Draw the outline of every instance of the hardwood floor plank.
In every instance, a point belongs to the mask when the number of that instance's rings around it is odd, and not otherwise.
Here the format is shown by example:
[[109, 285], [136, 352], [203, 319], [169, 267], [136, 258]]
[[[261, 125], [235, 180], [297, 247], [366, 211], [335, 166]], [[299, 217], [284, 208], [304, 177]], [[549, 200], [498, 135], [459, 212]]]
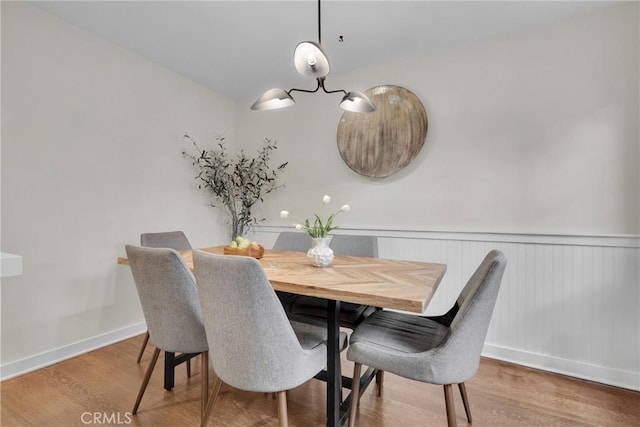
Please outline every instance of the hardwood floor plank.
[[[185, 367], [181, 366], [176, 370], [176, 387], [169, 393], [163, 389], [162, 369], [156, 368], [137, 416], [130, 415], [137, 392], [153, 350], [149, 345], [140, 364], [134, 363], [142, 340], [142, 335], [7, 381], [0, 383], [0, 424], [4, 427], [30, 427], [102, 425], [165, 426], [197, 426], [200, 419], [200, 380], [199, 363], [192, 363], [192, 377], [187, 379]], [[466, 383], [474, 427], [492, 426], [640, 426], [640, 393], [540, 371], [490, 359], [482, 359], [477, 375]], [[383, 427], [446, 426], [446, 414], [442, 387], [410, 381], [387, 373], [383, 398], [375, 396], [375, 387], [371, 387], [363, 394], [356, 424], [361, 427]], [[240, 391], [224, 385], [209, 425], [236, 427], [279, 425], [277, 402], [269, 394]], [[313, 380], [287, 393], [289, 426], [322, 426], [325, 422], [325, 383]], [[454, 388], [457, 425], [468, 427], [460, 394]], [[354, 365], [343, 359], [343, 372], [350, 376]]]

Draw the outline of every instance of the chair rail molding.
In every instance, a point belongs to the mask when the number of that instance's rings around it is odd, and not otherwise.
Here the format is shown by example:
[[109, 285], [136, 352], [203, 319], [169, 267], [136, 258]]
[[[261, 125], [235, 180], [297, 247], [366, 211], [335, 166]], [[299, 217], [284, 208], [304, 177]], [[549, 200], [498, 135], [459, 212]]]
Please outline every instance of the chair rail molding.
[[[477, 231], [454, 231], [414, 229], [379, 227], [340, 227], [330, 234], [347, 234], [374, 235], [380, 238], [426, 239], [435, 240], [466, 241], [498, 242], [507, 243], [549, 244], [568, 245], [625, 247], [640, 248], [640, 234], [578, 234], [538, 233], [534, 232], [528, 233]], [[267, 235], [272, 234], [276, 237], [281, 231], [296, 231], [294, 227], [288, 226], [255, 225], [252, 231], [254, 235]]]
[[[640, 235], [589, 235], [440, 231], [403, 229], [341, 227], [333, 233], [376, 235], [379, 241], [379, 257], [384, 258], [447, 263], [448, 270], [426, 312], [431, 315], [443, 313], [450, 306], [477, 265], [491, 249], [501, 250], [507, 256], [508, 264], [483, 351], [484, 356], [558, 373], [640, 391], [640, 260]], [[250, 237], [269, 249], [280, 231], [291, 231], [291, 226], [255, 226]]]

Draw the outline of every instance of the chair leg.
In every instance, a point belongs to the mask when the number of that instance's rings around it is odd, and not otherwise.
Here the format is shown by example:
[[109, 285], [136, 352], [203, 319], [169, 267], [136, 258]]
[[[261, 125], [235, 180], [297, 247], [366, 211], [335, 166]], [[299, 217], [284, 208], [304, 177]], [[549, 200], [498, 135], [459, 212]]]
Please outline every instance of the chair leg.
[[222, 384], [221, 379], [217, 377], [213, 387], [213, 389], [209, 397], [205, 411], [201, 421], [201, 427], [205, 427], [207, 423], [219, 395]]
[[187, 366], [187, 377], [190, 378], [191, 376], [191, 360], [189, 359], [186, 364]]
[[147, 332], [146, 331], [145, 336], [137, 358], [136, 363], [140, 364], [144, 351], [149, 340], [149, 334], [148, 329]]
[[287, 403], [286, 398], [286, 391], [280, 391], [276, 394], [278, 394], [278, 403], [279, 425], [281, 427], [287, 427], [288, 425]]
[[456, 419], [454, 403], [453, 399], [452, 386], [451, 384], [445, 384], [444, 387], [445, 402], [446, 410], [447, 415], [448, 427], [457, 427]]
[[201, 416], [201, 423], [204, 418], [204, 415], [208, 399], [208, 392], [209, 388], [208, 384], [209, 380], [209, 362], [208, 351], [203, 351], [200, 356], [201, 360]]
[[469, 423], [472, 423], [472, 419], [471, 415], [470, 408], [466, 391], [466, 388], [464, 383], [459, 383], [458, 385], [462, 399], [467, 418]]
[[137, 412], [142, 398], [144, 394], [154, 368], [158, 359], [161, 350], [157, 347], [154, 351], [152, 358], [146, 372], [137, 397], [132, 413], [134, 416]]
[[376, 374], [376, 385], [377, 395], [378, 397], [382, 397], [383, 392], [384, 372], [385, 371], [379, 370]]
[[355, 363], [353, 375], [352, 380], [352, 385], [349, 418], [348, 427], [355, 427], [355, 421], [357, 409], [359, 405], [359, 393], [360, 383], [361, 369], [362, 365], [359, 363]]

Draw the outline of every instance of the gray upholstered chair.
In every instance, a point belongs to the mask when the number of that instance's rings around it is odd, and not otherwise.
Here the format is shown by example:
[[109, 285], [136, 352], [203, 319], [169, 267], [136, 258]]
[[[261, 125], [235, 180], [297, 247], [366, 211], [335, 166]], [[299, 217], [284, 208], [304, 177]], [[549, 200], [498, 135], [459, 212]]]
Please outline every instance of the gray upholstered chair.
[[378, 258], [378, 241], [376, 236], [344, 235], [333, 235], [329, 245], [331, 247], [335, 254], [362, 257], [369, 257]]
[[[279, 234], [273, 246], [273, 250], [293, 251], [306, 253], [311, 247], [313, 243], [312, 239], [306, 232], [292, 232], [286, 231]], [[286, 313], [289, 314], [291, 305], [295, 299], [299, 297], [298, 295], [286, 292], [276, 291], [276, 294], [284, 308]]]
[[[336, 255], [341, 255], [363, 257], [378, 257], [378, 246], [377, 237], [373, 236], [345, 235], [334, 235], [330, 242], [330, 246]], [[327, 300], [304, 296], [298, 296], [288, 301], [288, 314], [292, 319], [319, 324], [326, 321], [327, 317]], [[342, 302], [340, 305], [340, 322], [341, 326], [353, 329], [368, 316], [376, 310], [376, 308], [365, 305]]]
[[177, 251], [188, 250], [192, 249], [190, 242], [182, 231], [171, 231], [169, 232], [145, 233], [141, 233], [141, 246], [159, 248], [171, 248]]
[[281, 232], [278, 236], [273, 246], [273, 250], [283, 250], [290, 251], [307, 252], [311, 248], [313, 241], [311, 237], [307, 233], [301, 232]]
[[[471, 423], [471, 415], [464, 383], [474, 375], [478, 369], [481, 352], [506, 265], [506, 258], [501, 252], [494, 250], [488, 254], [467, 283], [454, 305], [445, 315], [436, 317], [424, 317], [389, 311], [377, 311], [360, 324], [351, 335], [347, 358], [355, 363], [353, 381], [353, 396], [359, 396], [359, 382], [361, 367], [365, 365], [411, 379], [427, 383], [443, 385], [448, 426], [457, 426], [451, 384], [458, 384], [469, 423]], [[354, 426], [358, 404], [352, 404], [348, 426]]]
[[[140, 237], [141, 246], [145, 247], [160, 248], [170, 248], [177, 251], [190, 250], [193, 248], [183, 231], [170, 231], [168, 232], [142, 233]], [[180, 363], [176, 361], [175, 354], [165, 352], [165, 389], [170, 390], [173, 386], [174, 371], [175, 366]], [[140, 363], [149, 339], [149, 333], [147, 330], [140, 349], [138, 355], [136, 363]], [[191, 377], [191, 363], [188, 359], [186, 362], [187, 372], [187, 376]]]
[[178, 252], [168, 248], [146, 248], [127, 245], [126, 252], [140, 300], [152, 344], [156, 347], [140, 388], [132, 413], [136, 414], [161, 350], [173, 353], [181, 353], [181, 358], [188, 359], [202, 353], [202, 391], [201, 414], [203, 413], [208, 391], [208, 373], [207, 356], [208, 346], [194, 276]]
[[[210, 362], [217, 378], [201, 424], [205, 425], [211, 413], [223, 382], [241, 390], [259, 392], [278, 392], [280, 426], [287, 426], [286, 391], [296, 387], [311, 379], [325, 367], [327, 362], [326, 329], [312, 325], [289, 321], [259, 262], [251, 257], [216, 255], [194, 251], [194, 269], [204, 320], [207, 337], [210, 342], [225, 343], [211, 348], [209, 352]], [[341, 349], [346, 345], [346, 334], [341, 333]]]

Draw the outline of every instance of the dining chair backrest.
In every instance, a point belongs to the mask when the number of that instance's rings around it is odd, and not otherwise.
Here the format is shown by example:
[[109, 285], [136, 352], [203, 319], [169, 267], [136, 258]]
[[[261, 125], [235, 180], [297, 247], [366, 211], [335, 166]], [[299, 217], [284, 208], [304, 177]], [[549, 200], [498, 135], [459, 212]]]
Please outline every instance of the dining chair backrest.
[[309, 235], [303, 232], [290, 232], [286, 231], [280, 233], [273, 246], [273, 250], [283, 250], [290, 251], [307, 252], [311, 248], [313, 241]]
[[326, 363], [326, 353], [303, 349], [259, 262], [251, 257], [214, 255], [194, 250], [194, 270], [204, 317], [206, 333], [210, 342], [225, 343], [211, 348], [209, 354], [213, 369], [223, 382], [240, 389], [249, 391], [270, 392], [286, 390], [296, 387], [315, 375]]
[[189, 268], [176, 250], [168, 248], [147, 248], [128, 245], [125, 248], [151, 339], [155, 346], [165, 351], [184, 353], [197, 353], [207, 350], [207, 343], [195, 279]]
[[193, 249], [185, 234], [181, 231], [171, 231], [169, 232], [145, 233], [141, 233], [141, 246], [145, 247], [162, 248], [171, 248], [177, 251], [189, 250]]
[[376, 236], [344, 235], [334, 235], [331, 240], [329, 245], [336, 255], [342, 255], [362, 257], [378, 257], [378, 241]]
[[[431, 358], [429, 362], [433, 365], [431, 370], [435, 376], [434, 381], [443, 384], [462, 383], [475, 374], [479, 365], [480, 357], [501, 283], [507, 260], [502, 252], [493, 249], [487, 255], [466, 284], [456, 302], [457, 310], [450, 323], [448, 335], [437, 351], [437, 357]], [[443, 376], [438, 378], [439, 372]]]
[[[465, 384], [478, 370], [481, 353], [506, 266], [507, 260], [502, 252], [493, 249], [486, 256], [468, 281], [454, 305], [444, 316], [417, 316], [402, 312], [381, 310], [372, 314], [355, 329], [351, 336], [347, 359], [354, 362], [353, 393], [358, 397], [362, 365], [422, 382], [443, 385], [448, 426], [457, 426], [451, 385], [458, 384], [469, 425], [472, 420]], [[352, 405], [349, 416], [349, 427], [355, 425], [358, 404]], [[378, 396], [383, 388], [379, 382]]]

